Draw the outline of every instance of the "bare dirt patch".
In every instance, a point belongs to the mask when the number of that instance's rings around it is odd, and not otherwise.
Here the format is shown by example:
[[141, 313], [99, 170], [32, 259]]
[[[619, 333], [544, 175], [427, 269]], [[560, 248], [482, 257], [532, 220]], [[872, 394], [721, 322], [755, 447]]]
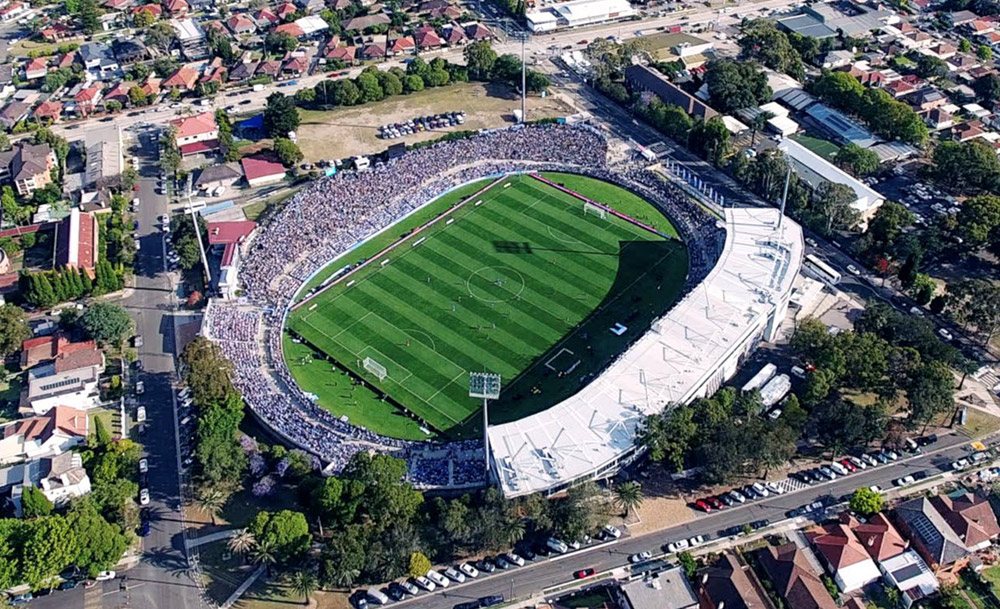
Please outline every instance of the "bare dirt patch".
[[[460, 83], [444, 87], [396, 97], [380, 102], [358, 107], [337, 109], [329, 111], [300, 111], [301, 123], [297, 133], [300, 147], [307, 161], [339, 159], [357, 155], [381, 152], [394, 143], [412, 144], [438, 138], [449, 132], [503, 127], [514, 123], [513, 110], [520, 108], [520, 101], [514, 90], [504, 85], [489, 85], [482, 83]], [[466, 111], [466, 122], [460, 126], [418, 133], [402, 138], [384, 140], [377, 137], [378, 127], [388, 123], [404, 122], [417, 117], [461, 110]], [[528, 120], [559, 117], [571, 114], [575, 111], [563, 101], [552, 96], [544, 98], [533, 96], [526, 100]]]

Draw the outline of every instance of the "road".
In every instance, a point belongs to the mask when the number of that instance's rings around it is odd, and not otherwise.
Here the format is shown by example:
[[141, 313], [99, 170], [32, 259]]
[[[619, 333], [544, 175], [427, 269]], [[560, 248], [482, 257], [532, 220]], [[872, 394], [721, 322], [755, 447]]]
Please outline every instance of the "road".
[[[138, 565], [119, 575], [119, 579], [84, 590], [82, 586], [70, 591], [56, 592], [33, 601], [31, 606], [37, 609], [116, 609], [125, 605], [165, 609], [200, 609], [203, 605], [199, 588], [192, 576], [183, 543], [184, 525], [180, 496], [180, 466], [173, 386], [176, 379], [173, 311], [175, 304], [175, 287], [171, 276], [164, 272], [164, 239], [157, 222], [158, 216], [168, 213], [166, 196], [156, 194], [157, 170], [153, 163], [156, 147], [144, 138], [141, 155], [144, 159], [137, 195], [141, 201], [138, 211], [140, 251], [134, 291], [122, 303], [131, 314], [144, 344], [138, 349], [141, 369], [133, 369], [133, 380], [143, 380], [145, 391], [137, 402], [147, 409], [146, 431], [140, 435], [149, 464], [151, 534], [141, 540], [141, 555]], [[123, 575], [127, 577], [127, 591], [120, 590]], [[134, 418], [134, 409], [129, 408], [129, 419]]]
[[600, 573], [625, 566], [629, 555], [647, 550], [657, 555], [665, 544], [698, 535], [703, 535], [716, 540], [722, 530], [766, 518], [774, 523], [784, 519], [787, 511], [824, 498], [838, 498], [852, 492], [857, 488], [878, 485], [892, 494], [893, 480], [906, 475], [914, 475], [918, 478], [936, 475], [949, 469], [949, 464], [968, 453], [969, 438], [959, 434], [945, 435], [924, 454], [866, 470], [833, 481], [710, 514], [701, 514], [686, 524], [638, 537], [625, 537], [614, 542], [600, 544], [569, 554], [546, 559], [540, 558], [524, 567], [498, 572], [459, 586], [452, 584], [444, 593], [424, 594], [393, 604], [411, 609], [435, 609], [492, 594], [521, 598], [572, 581], [572, 573], [583, 568], [593, 568]]

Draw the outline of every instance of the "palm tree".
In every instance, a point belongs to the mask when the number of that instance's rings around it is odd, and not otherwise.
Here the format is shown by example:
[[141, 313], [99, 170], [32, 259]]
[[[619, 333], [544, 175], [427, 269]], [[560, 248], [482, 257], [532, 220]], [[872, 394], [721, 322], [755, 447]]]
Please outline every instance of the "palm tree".
[[616, 505], [622, 509], [626, 518], [627, 518], [632, 510], [640, 508], [644, 500], [644, 495], [641, 488], [641, 485], [633, 481], [626, 481], [616, 486], [614, 492], [614, 501]]
[[520, 518], [512, 518], [503, 523], [503, 533], [502, 535], [507, 545], [513, 545], [522, 539], [526, 532], [525, 522]]
[[296, 594], [303, 596], [305, 605], [309, 605], [310, 596], [318, 590], [319, 586], [317, 578], [315, 574], [310, 570], [306, 569], [296, 571], [290, 582], [292, 591]]
[[267, 573], [270, 574], [270, 567], [276, 563], [277, 556], [272, 543], [268, 541], [263, 541], [257, 543], [251, 554], [251, 562], [265, 567]]
[[254, 535], [246, 529], [241, 529], [232, 537], [227, 541], [228, 549], [234, 553], [241, 555], [245, 555], [253, 549], [256, 545], [256, 539]]
[[227, 493], [220, 488], [212, 486], [205, 489], [198, 493], [194, 500], [195, 507], [211, 516], [213, 526], [217, 526], [217, 518], [221, 513], [227, 502], [229, 497]]
[[360, 570], [355, 568], [347, 567], [338, 564], [331, 573], [328, 574], [328, 584], [341, 588], [350, 588], [360, 576]]

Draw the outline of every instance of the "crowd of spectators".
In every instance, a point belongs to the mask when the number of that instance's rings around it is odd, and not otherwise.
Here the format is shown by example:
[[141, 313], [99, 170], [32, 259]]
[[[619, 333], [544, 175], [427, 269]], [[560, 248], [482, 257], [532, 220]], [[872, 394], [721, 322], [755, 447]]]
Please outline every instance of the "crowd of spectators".
[[205, 315], [205, 333], [219, 344], [236, 369], [234, 381], [256, 417], [286, 440], [320, 457], [332, 470], [339, 471], [356, 451], [369, 450], [387, 451], [408, 460], [411, 482], [422, 487], [481, 485], [485, 480], [483, 447], [481, 441], [415, 442], [382, 436], [329, 413], [295, 383], [281, 352], [284, 315], [304, 283], [337, 256], [455, 186], [477, 179], [517, 171], [564, 170], [596, 177], [627, 187], [662, 207], [688, 245], [692, 265], [688, 289], [703, 279], [721, 251], [725, 235], [712, 218], [691, 203], [677, 187], [636, 163], [609, 170], [606, 164], [607, 143], [602, 134], [588, 125], [564, 126], [525, 126], [486, 132], [468, 139], [442, 143], [409, 153], [393, 161], [364, 172], [347, 172], [322, 180], [294, 197], [257, 232], [247, 249], [238, 275], [247, 295], [238, 303], [212, 301]]

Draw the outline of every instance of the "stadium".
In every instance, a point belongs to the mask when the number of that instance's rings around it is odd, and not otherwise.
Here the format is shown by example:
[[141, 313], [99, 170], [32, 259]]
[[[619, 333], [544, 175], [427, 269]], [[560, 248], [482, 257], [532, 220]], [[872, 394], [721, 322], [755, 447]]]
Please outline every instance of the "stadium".
[[[408, 460], [411, 482], [423, 488], [461, 488], [496, 483], [507, 496], [558, 491], [580, 479], [608, 477], [637, 456], [635, 437], [644, 416], [716, 391], [761, 340], [772, 339], [782, 320], [802, 257], [801, 230], [772, 208], [710, 210], [689, 197], [677, 181], [633, 158], [610, 163], [605, 135], [588, 125], [514, 127], [421, 149], [371, 171], [333, 176], [298, 194], [246, 243], [239, 276], [245, 295], [236, 302], [212, 300], [202, 329], [234, 363], [236, 382], [256, 418], [286, 442], [312, 454], [335, 472], [357, 451], [385, 451]], [[469, 373], [479, 371], [500, 373], [504, 389], [490, 407], [488, 442], [483, 441], [480, 402], [469, 397]]]

